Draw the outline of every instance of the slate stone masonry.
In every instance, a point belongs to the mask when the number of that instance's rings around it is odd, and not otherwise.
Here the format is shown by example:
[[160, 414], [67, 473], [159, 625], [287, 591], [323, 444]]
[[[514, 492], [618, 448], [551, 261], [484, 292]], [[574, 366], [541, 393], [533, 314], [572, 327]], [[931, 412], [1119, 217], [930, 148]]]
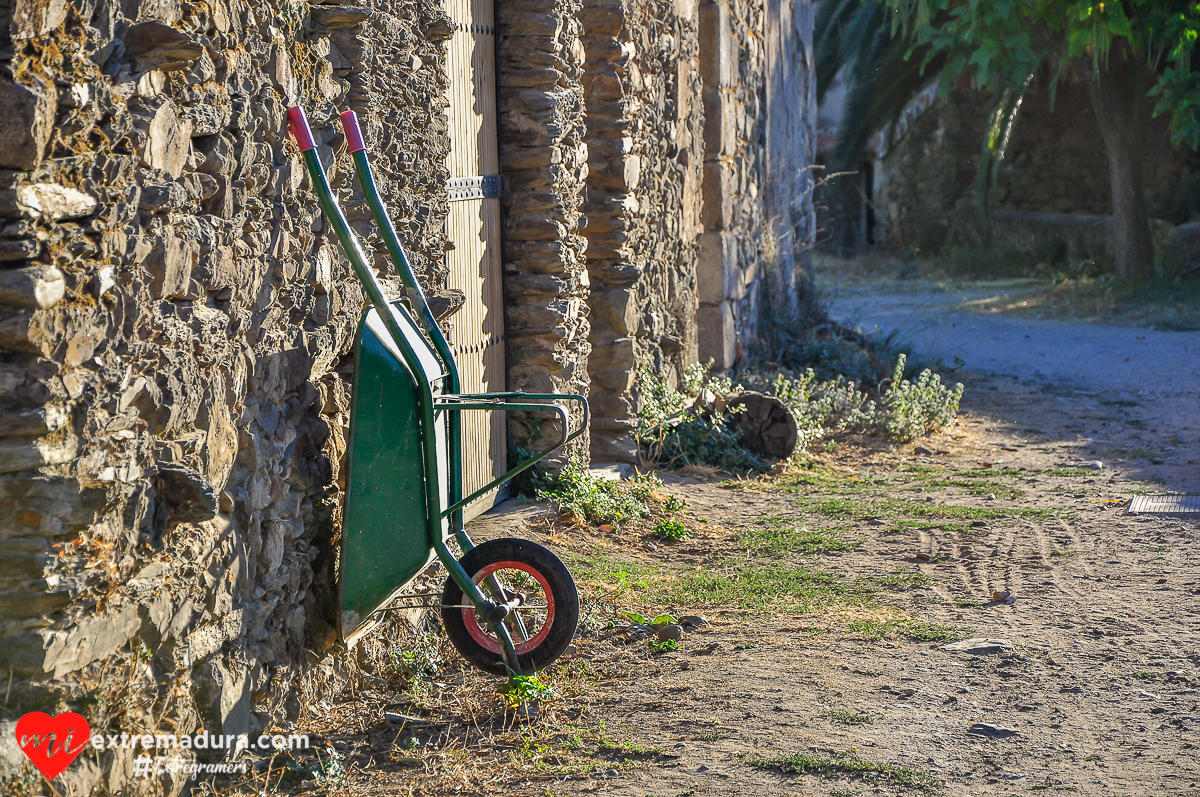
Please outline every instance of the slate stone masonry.
[[[587, 304], [588, 276], [585, 260], [587, 241], [578, 233], [585, 220], [581, 211], [588, 161], [583, 90], [580, 82], [585, 55], [580, 39], [579, 0], [503, 0], [496, 5], [500, 159], [504, 185], [502, 201], [508, 381], [510, 390], [588, 394], [589, 321]], [[539, 448], [554, 438], [554, 426], [514, 412], [510, 417], [508, 436], [510, 445]], [[585, 434], [572, 449], [587, 457], [588, 438]], [[552, 457], [561, 464], [568, 452]]]
[[[14, 675], [7, 712], [69, 708], [87, 712], [94, 731], [253, 732], [293, 720], [300, 709], [292, 690], [308, 649], [319, 651], [333, 643], [328, 607], [349, 395], [343, 372], [363, 296], [321, 216], [283, 120], [287, 105], [302, 101], [314, 124], [320, 156], [358, 223], [366, 214], [355, 202], [335, 110], [347, 104], [363, 116], [384, 191], [414, 261], [448, 310], [461, 300], [444, 292], [446, 119], [444, 47], [450, 20], [426, 3], [386, 0], [372, 7], [236, 0], [66, 3], [18, 0], [0, 6], [0, 383], [0, 590], [4, 597], [0, 668]], [[66, 774], [76, 792], [124, 786], [131, 760], [112, 753]], [[169, 778], [158, 786], [172, 794], [185, 784]]]
[[582, 18], [589, 61], [584, 80], [588, 113], [589, 160], [587, 213], [588, 271], [591, 284], [592, 353], [589, 359], [593, 419], [592, 458], [600, 462], [636, 461], [636, 450], [630, 434], [636, 417], [635, 381], [646, 370], [674, 384], [688, 364], [696, 361], [696, 241], [700, 230], [703, 128], [696, 5], [688, 0], [600, 0], [588, 4]]

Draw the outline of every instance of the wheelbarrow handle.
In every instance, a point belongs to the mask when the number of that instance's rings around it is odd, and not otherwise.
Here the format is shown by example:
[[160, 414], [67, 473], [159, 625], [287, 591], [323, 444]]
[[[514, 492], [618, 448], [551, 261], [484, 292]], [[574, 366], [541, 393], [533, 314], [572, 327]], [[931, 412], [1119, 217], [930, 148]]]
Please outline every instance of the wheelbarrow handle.
[[[588, 428], [589, 408], [585, 397], [574, 394], [527, 394], [516, 392], [510, 393], [442, 395], [435, 402], [435, 408], [442, 411], [460, 412], [466, 410], [535, 411], [545, 411], [557, 413], [560, 424], [560, 434], [558, 442], [512, 469], [443, 510], [442, 517], [446, 517], [477, 498], [532, 467], [547, 456], [580, 436]], [[581, 406], [583, 415], [582, 423], [575, 431], [570, 431], [569, 414], [561, 401], [576, 402]]]
[[352, 110], [346, 110], [340, 114], [340, 119], [348, 144], [348, 150], [351, 155], [355, 153], [366, 149], [363, 136], [360, 128], [356, 113]]
[[302, 107], [295, 106], [287, 109], [287, 116], [289, 127], [298, 147], [301, 152], [311, 150], [316, 147], [309, 125]]

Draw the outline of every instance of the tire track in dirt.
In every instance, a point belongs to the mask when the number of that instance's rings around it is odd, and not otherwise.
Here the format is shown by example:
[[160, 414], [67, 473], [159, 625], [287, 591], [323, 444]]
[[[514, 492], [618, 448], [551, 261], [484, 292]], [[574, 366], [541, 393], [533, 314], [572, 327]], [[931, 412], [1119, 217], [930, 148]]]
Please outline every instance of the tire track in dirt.
[[1024, 584], [1020, 571], [1019, 559], [1017, 555], [1018, 543], [1016, 529], [1010, 525], [1005, 528], [1002, 545], [1003, 553], [999, 547], [993, 552], [993, 560], [998, 560], [999, 566], [995, 569], [1004, 571], [1004, 582], [995, 582], [994, 592], [1001, 592], [1006, 589], [1015, 594], [1021, 594]]

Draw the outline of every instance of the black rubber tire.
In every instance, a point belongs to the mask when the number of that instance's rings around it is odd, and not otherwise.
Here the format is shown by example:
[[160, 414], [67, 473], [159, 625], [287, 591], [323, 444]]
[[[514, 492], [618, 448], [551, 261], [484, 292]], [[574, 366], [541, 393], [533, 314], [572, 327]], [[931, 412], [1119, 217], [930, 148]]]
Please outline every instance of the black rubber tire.
[[[509, 561], [519, 562], [535, 570], [545, 579], [553, 598], [555, 611], [549, 631], [539, 645], [518, 655], [522, 675], [528, 675], [545, 668], [557, 659], [571, 643], [578, 625], [579, 603], [577, 588], [566, 566], [549, 550], [531, 541], [515, 538], [499, 538], [482, 543], [464, 555], [459, 562], [470, 577], [489, 565]], [[508, 675], [502, 655], [488, 649], [478, 642], [467, 629], [462, 609], [442, 608], [442, 617], [446, 632], [453, 645], [469, 663], [487, 672], [502, 676]], [[461, 588], [448, 577], [441, 597], [444, 608], [469, 604]]]

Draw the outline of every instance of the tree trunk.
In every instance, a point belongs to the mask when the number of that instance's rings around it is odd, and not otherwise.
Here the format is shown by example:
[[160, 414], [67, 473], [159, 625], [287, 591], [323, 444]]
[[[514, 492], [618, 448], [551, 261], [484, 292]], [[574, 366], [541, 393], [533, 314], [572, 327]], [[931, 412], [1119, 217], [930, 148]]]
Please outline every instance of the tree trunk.
[[1142, 58], [1132, 52], [1124, 42], [1114, 42], [1106, 61], [1102, 60], [1098, 72], [1090, 58], [1080, 58], [1076, 65], [1085, 77], [1092, 108], [1105, 144], [1110, 175], [1112, 200], [1112, 251], [1119, 275], [1123, 277], [1143, 277], [1154, 268], [1154, 256], [1138, 151], [1144, 144], [1152, 107], [1148, 94], [1155, 78]]

